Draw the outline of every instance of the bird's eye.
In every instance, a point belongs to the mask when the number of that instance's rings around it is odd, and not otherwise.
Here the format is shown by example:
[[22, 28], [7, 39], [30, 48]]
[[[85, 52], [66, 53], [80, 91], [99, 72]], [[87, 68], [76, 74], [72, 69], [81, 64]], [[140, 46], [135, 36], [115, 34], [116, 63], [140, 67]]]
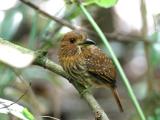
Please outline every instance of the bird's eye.
[[74, 38], [70, 38], [70, 43], [75, 43], [76, 41], [76, 39]]

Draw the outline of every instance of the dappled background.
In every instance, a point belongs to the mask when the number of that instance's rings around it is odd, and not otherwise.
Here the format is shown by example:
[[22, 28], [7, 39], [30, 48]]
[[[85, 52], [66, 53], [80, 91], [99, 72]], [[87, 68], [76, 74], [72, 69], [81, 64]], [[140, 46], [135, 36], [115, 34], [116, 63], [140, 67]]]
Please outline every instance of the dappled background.
[[[158, 0], [150, 1], [152, 0], [118, 0], [117, 4], [113, 7], [107, 9], [94, 4], [87, 6], [87, 8], [94, 18], [108, 39], [127, 76], [131, 84], [135, 94], [146, 115], [148, 120], [160, 120], [160, 65], [160, 36], [159, 32], [160, 28], [160, 1]], [[95, 40], [98, 46], [108, 53], [102, 42], [79, 8], [74, 4], [72, 4], [63, 0], [32, 0], [31, 3], [32, 3], [42, 10], [59, 20], [55, 21], [41, 14], [41, 11], [33, 9], [32, 7], [17, 0], [0, 0], [0, 37], [19, 45], [32, 50], [44, 50], [48, 51], [47, 56], [56, 63], [58, 63], [58, 59], [57, 54], [60, 41], [64, 34], [72, 29], [60, 23], [62, 18], [70, 23], [70, 24], [86, 31], [91, 39]], [[64, 78], [43, 68], [36, 66], [29, 66], [23, 69], [12, 68], [0, 62], [0, 97], [6, 99], [13, 101], [17, 101], [17, 103], [27, 107], [34, 115], [41, 116], [39, 115], [52, 116], [64, 120], [93, 120], [94, 116], [87, 104], [81, 97], [73, 86]], [[128, 93], [118, 73], [117, 78], [118, 89], [124, 109], [125, 113], [120, 113], [114, 98], [111, 93], [110, 89], [94, 89], [93, 94], [107, 114], [111, 120], [138, 120], [139, 117], [128, 95]], [[17, 120], [14, 116], [10, 115], [0, 114], [1, 120]], [[18, 99], [23, 95], [24, 95], [19, 101]], [[42, 119], [49, 120], [46, 117]], [[17, 57], [12, 59], [18, 59], [18, 55]]]

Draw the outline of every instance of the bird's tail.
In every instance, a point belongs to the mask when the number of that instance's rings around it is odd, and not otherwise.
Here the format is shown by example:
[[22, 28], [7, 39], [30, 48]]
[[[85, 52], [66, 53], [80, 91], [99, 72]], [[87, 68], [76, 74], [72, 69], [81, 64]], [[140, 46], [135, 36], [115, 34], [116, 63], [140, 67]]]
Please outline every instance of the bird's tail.
[[122, 106], [118, 92], [115, 86], [114, 88], [113, 86], [112, 91], [112, 92], [116, 101], [121, 112], [124, 112], [124, 110]]

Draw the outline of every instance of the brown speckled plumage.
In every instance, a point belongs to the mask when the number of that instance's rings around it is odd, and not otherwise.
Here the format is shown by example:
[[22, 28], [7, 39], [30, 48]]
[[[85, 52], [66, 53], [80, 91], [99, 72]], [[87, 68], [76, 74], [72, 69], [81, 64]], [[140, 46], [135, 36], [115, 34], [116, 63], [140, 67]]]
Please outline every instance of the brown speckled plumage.
[[[99, 48], [94, 45], [94, 42], [88, 39], [86, 34], [80, 31], [72, 31], [65, 34], [61, 42], [61, 46], [59, 52], [59, 61], [63, 68], [74, 80], [78, 80], [81, 84], [88, 85], [92, 85], [96, 87], [105, 87], [107, 86], [111, 88], [117, 103], [118, 103], [120, 110], [123, 111], [123, 109], [119, 98], [118, 93], [116, 89], [116, 72], [115, 67], [112, 62], [111, 59], [108, 58], [105, 53], [102, 52]], [[86, 79], [89, 78], [91, 79]]]

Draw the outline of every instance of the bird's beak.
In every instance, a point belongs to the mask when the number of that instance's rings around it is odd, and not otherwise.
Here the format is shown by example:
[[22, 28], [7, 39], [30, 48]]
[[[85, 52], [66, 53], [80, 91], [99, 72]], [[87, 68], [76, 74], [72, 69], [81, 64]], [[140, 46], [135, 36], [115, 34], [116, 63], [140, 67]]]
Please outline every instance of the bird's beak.
[[83, 44], [88, 45], [95, 45], [96, 44], [93, 40], [87, 39], [83, 42]]

